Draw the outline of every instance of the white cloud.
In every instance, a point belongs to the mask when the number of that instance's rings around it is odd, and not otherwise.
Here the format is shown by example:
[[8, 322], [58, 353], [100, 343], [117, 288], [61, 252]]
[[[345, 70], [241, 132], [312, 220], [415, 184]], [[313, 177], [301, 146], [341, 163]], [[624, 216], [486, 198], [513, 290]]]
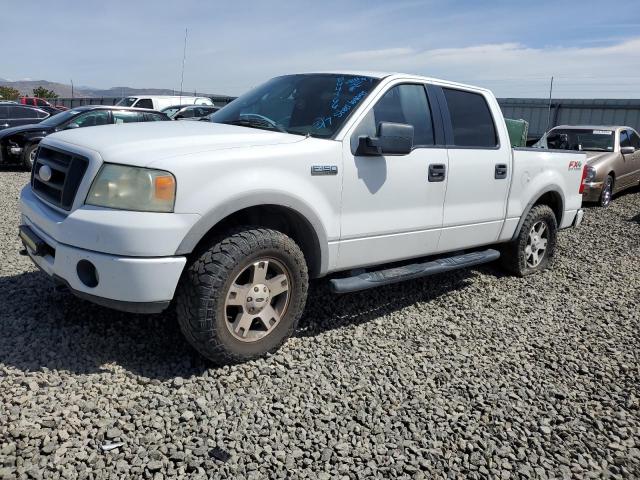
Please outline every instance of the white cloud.
[[478, 84], [494, 89], [499, 96], [545, 96], [551, 75], [555, 77], [555, 96], [576, 97], [640, 97], [640, 37], [606, 46], [590, 47], [574, 47], [552, 46], [541, 48], [533, 48], [517, 43], [498, 43], [456, 48], [417, 49], [409, 47], [347, 52], [338, 56], [342, 67], [353, 69], [401, 71]]
[[416, 53], [414, 49], [408, 48], [386, 48], [388, 49], [358, 51], [348, 52], [340, 55], [339, 58], [350, 61], [367, 61], [381, 59], [394, 58], [394, 57], [411, 55]]

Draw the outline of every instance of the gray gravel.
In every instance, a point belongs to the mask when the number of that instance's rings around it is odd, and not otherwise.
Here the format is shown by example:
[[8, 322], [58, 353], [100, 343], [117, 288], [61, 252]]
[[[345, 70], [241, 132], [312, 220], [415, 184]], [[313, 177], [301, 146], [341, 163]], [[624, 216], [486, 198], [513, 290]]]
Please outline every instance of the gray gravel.
[[[52, 290], [45, 276], [19, 255], [17, 195], [29, 174], [4, 170], [0, 174], [0, 478], [348, 478], [640, 478], [640, 388], [639, 327], [640, 189], [615, 199], [610, 209], [588, 209], [583, 227], [560, 234], [557, 258], [551, 270], [523, 280], [506, 276], [492, 266], [340, 297], [329, 296], [325, 282], [315, 284], [298, 334], [270, 358], [231, 367], [212, 369], [195, 355], [181, 337], [172, 314], [144, 317], [113, 312]], [[214, 446], [232, 455], [226, 463], [214, 458]], [[124, 442], [107, 453], [101, 445]]]

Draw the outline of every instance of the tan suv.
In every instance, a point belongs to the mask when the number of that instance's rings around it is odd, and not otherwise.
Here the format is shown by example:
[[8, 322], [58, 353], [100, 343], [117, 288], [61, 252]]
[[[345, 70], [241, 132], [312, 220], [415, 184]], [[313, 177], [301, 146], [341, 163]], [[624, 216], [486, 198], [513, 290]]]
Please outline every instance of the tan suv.
[[587, 161], [588, 165], [583, 196], [583, 202], [596, 202], [605, 207], [611, 202], [612, 195], [626, 189], [640, 184], [640, 136], [633, 128], [625, 126], [565, 126], [554, 127], [535, 145], [543, 148], [584, 151], [587, 155]]

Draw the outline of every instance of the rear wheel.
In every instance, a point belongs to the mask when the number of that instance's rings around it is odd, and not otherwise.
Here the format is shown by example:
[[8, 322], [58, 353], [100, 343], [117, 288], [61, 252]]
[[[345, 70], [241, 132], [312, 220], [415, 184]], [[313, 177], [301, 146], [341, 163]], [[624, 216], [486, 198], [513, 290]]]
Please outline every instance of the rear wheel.
[[183, 333], [190, 343], [204, 356], [218, 364], [226, 364], [249, 360], [277, 350], [293, 332], [303, 312], [307, 296], [308, 276], [305, 260], [301, 250], [293, 240], [280, 232], [274, 230], [245, 227], [239, 229], [216, 241], [189, 266], [180, 283], [177, 299], [178, 322]]
[[22, 162], [25, 168], [31, 171], [35, 162], [37, 153], [38, 144], [31, 144], [24, 149], [22, 158]]
[[604, 181], [600, 197], [599, 204], [602, 207], [606, 207], [610, 204], [612, 197], [613, 185], [614, 181], [612, 176], [608, 175]]
[[555, 215], [551, 208], [546, 205], [537, 205], [531, 209], [526, 218], [516, 239], [502, 247], [501, 262], [505, 269], [519, 276], [523, 276], [535, 273], [546, 268], [554, 254], [557, 234], [557, 223]]

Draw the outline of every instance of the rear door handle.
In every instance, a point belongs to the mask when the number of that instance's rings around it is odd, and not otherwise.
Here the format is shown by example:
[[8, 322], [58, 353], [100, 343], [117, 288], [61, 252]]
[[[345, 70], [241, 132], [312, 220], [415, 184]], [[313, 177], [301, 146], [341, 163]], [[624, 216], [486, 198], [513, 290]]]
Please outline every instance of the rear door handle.
[[441, 182], [445, 180], [446, 176], [446, 164], [430, 164], [428, 170], [428, 182]]
[[496, 164], [495, 167], [495, 179], [507, 179], [508, 167], [506, 164]]

